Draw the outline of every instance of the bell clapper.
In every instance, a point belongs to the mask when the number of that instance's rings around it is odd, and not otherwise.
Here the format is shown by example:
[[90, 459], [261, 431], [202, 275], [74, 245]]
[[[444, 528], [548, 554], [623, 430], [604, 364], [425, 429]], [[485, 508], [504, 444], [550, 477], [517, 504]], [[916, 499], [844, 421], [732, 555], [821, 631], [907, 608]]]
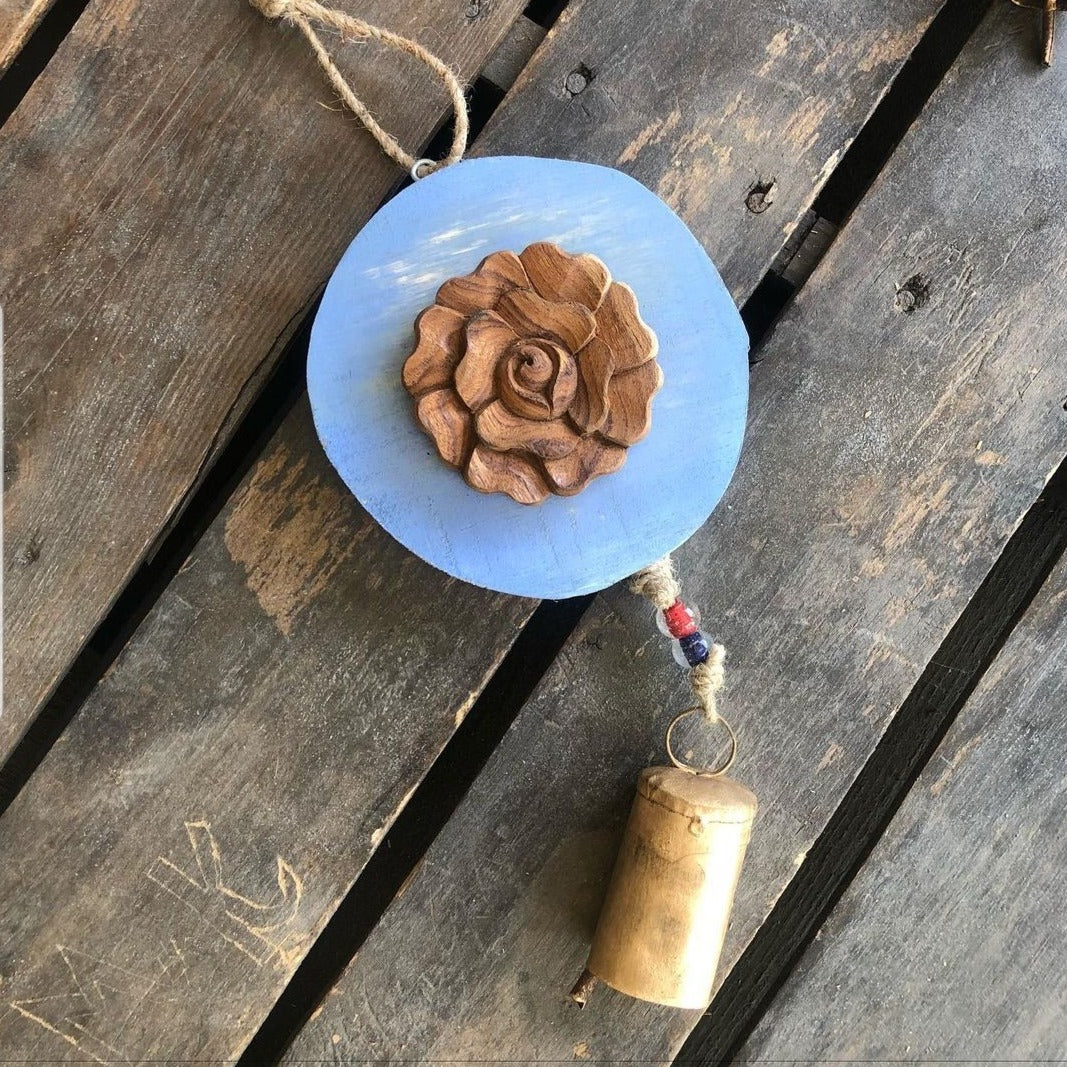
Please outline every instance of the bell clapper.
[[598, 983], [599, 979], [586, 968], [581, 975], [569, 994], [569, 998], [581, 1008], [585, 1007], [589, 997]]

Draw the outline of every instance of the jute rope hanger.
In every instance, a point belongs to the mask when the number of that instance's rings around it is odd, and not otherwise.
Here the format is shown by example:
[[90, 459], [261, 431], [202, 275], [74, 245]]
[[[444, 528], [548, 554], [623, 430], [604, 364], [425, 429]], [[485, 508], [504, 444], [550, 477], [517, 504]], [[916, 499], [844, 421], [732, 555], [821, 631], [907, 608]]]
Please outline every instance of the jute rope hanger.
[[[306, 38], [326, 76], [345, 104], [359, 119], [387, 155], [417, 179], [459, 161], [465, 153], [469, 132], [469, 119], [464, 89], [458, 77], [446, 63], [415, 41], [379, 27], [337, 9], [327, 7], [314, 0], [249, 0], [250, 4], [267, 18], [282, 19], [297, 27]], [[454, 134], [450, 151], [439, 161], [417, 158], [405, 150], [400, 144], [374, 117], [367, 106], [357, 96], [333, 61], [326, 47], [312, 26], [313, 22], [335, 29], [346, 39], [373, 39], [413, 57], [428, 67], [444, 85], [449, 94], [455, 118]]]

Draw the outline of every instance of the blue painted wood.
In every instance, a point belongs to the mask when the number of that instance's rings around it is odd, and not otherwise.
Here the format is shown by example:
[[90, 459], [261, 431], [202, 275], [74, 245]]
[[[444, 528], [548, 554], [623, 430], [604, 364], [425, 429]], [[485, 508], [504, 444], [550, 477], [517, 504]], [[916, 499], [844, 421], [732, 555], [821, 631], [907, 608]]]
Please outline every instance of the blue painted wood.
[[[747, 337], [735, 306], [712, 263], [685, 225], [658, 197], [620, 171], [589, 164], [524, 157], [497, 157], [465, 161], [418, 181], [389, 202], [354, 239], [329, 282], [312, 331], [307, 384], [318, 434], [333, 465], [367, 511], [407, 548], [450, 575], [493, 590], [539, 598], [563, 598], [603, 589], [680, 545], [707, 519], [727, 486], [739, 455], [747, 412]], [[653, 405], [652, 430], [632, 448], [622, 469], [593, 482], [574, 498], [551, 497], [539, 506], [523, 506], [502, 495], [478, 493], [442, 462], [413, 417], [412, 403], [401, 382], [401, 367], [414, 342], [413, 321], [446, 278], [470, 272], [488, 253], [548, 240], [572, 252], [591, 252], [604, 260], [614, 277], [635, 289], [643, 317], [657, 334], [664, 384]]]

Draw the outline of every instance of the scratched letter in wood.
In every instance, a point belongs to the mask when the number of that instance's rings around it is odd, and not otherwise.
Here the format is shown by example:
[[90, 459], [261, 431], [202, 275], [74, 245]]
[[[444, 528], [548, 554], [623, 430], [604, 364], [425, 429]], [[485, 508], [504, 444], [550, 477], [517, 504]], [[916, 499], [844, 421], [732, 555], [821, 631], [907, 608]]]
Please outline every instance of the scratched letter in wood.
[[1067, 559], [1060, 564], [980, 684], [866, 864], [836, 908], [740, 1054], [740, 1062], [818, 1061], [1055, 1062], [1067, 1047], [1067, 908], [1065, 901], [1067, 769]]
[[227, 1059], [244, 1047], [429, 764], [463, 717], [529, 611], [530, 603], [449, 582], [393, 541], [356, 503], [321, 456], [304, 402], [286, 420], [255, 467], [118, 660], [0, 821], [0, 1061], [42, 1061], [64, 1056], [129, 1061]]
[[[940, 643], [1067, 449], [1062, 383], [1067, 377], [1067, 223], [1059, 203], [1067, 174], [1066, 65], [1040, 81], [1026, 74], [1028, 39], [1009, 32], [1011, 11], [989, 18], [774, 334], [754, 374], [748, 439], [735, 480], [712, 520], [678, 554], [688, 596], [731, 651], [728, 709], [742, 736], [737, 775], [762, 801], [722, 961], [727, 969], [757, 930]], [[666, 715], [685, 706], [686, 689], [644, 605], [620, 589], [600, 596], [452, 820], [291, 1051], [290, 1063], [332, 1055], [355, 1060], [396, 1053], [423, 1059], [666, 1060], [676, 1051], [698, 1016], [642, 1004], [601, 988], [581, 1013], [563, 995], [579, 973], [638, 768], [658, 757]], [[904, 312], [896, 289], [918, 275], [929, 280], [926, 303]]]
[[[419, 181], [383, 208], [355, 239], [329, 283], [313, 329], [308, 370], [309, 394], [318, 432], [335, 467], [363, 505], [404, 545], [445, 572], [482, 587], [530, 597], [563, 598], [603, 589], [677, 547], [706, 520], [730, 480], [743, 438], [748, 386], [747, 334], [716, 269], [686, 227], [660, 199], [620, 171], [587, 164], [508, 156], [468, 160]], [[653, 400], [651, 431], [629, 450], [624, 464], [571, 497], [552, 496], [535, 507], [473, 489], [444, 462], [412, 415], [412, 401], [401, 380], [401, 369], [412, 344], [412, 322], [447, 279], [472, 272], [484, 256], [502, 249], [516, 253], [541, 240], [595, 255], [636, 294], [641, 314], [658, 337], [663, 386]]]

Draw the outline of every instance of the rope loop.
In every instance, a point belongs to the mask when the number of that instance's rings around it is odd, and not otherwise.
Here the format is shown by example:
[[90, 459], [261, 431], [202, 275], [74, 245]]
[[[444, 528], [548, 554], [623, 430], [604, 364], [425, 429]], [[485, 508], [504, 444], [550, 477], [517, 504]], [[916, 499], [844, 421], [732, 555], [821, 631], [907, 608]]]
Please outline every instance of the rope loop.
[[[312, 0], [248, 0], [251, 5], [268, 19], [281, 19], [297, 27], [307, 40], [327, 78], [344, 103], [358, 118], [388, 156], [407, 171], [419, 178], [458, 161], [464, 156], [469, 134], [469, 118], [463, 87], [457, 76], [447, 64], [417, 42]], [[454, 136], [449, 153], [438, 162], [421, 160], [406, 151], [392, 135], [382, 127], [348, 84], [313, 27], [313, 22], [338, 31], [344, 40], [373, 39], [413, 57], [425, 65], [444, 85], [449, 95], [455, 118]]]
[[680, 597], [681, 587], [675, 575], [671, 557], [667, 555], [632, 575], [629, 582], [630, 591], [650, 601], [657, 610], [664, 611]]

